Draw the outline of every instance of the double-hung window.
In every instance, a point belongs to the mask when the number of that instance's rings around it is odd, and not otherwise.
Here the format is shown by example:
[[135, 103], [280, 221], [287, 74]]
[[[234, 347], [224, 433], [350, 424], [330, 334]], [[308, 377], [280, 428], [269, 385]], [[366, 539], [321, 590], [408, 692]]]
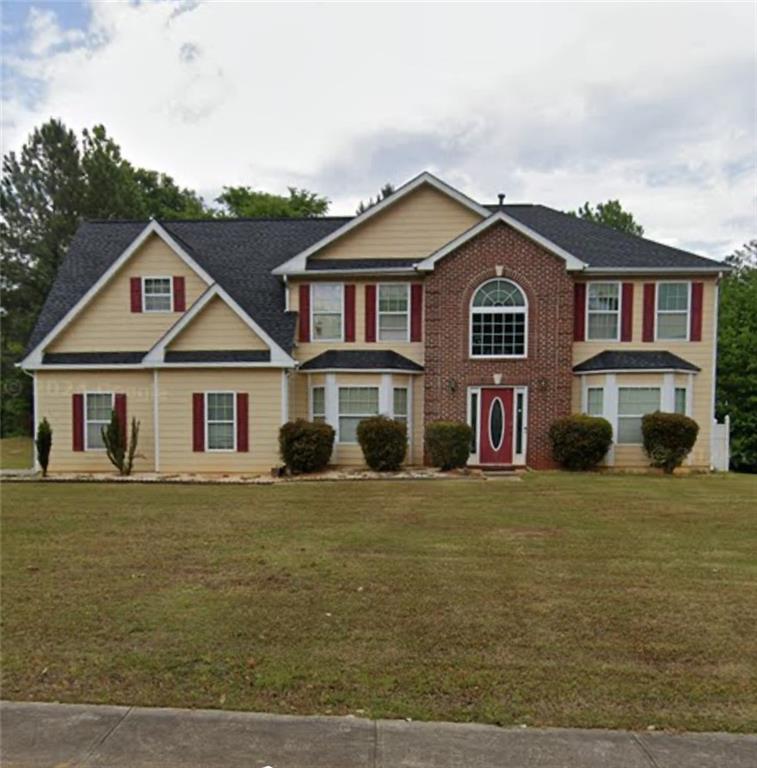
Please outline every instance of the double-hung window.
[[620, 323], [620, 285], [616, 283], [588, 283], [587, 317], [587, 340], [618, 340]]
[[409, 286], [405, 284], [379, 284], [378, 289], [378, 337], [380, 341], [407, 341], [409, 337]]
[[603, 416], [604, 410], [604, 391], [603, 387], [587, 387], [587, 396], [586, 411], [589, 416]]
[[112, 415], [114, 398], [112, 393], [86, 393], [85, 420], [86, 450], [104, 450], [105, 446], [102, 435], [102, 430], [109, 425]]
[[207, 451], [236, 451], [236, 398], [234, 392], [206, 392], [205, 423], [206, 447]]
[[311, 414], [313, 422], [325, 422], [326, 418], [325, 395], [325, 386], [315, 386], [311, 388]]
[[663, 340], [687, 340], [689, 327], [690, 283], [686, 282], [667, 282], [657, 284], [657, 338]]
[[674, 412], [678, 414], [686, 415], [687, 411], [687, 389], [684, 387], [676, 387], [674, 393]]
[[142, 279], [143, 300], [142, 304], [145, 312], [171, 312], [173, 307], [172, 282], [172, 278], [168, 277], [146, 277]]
[[338, 442], [343, 443], [357, 443], [357, 426], [363, 419], [378, 415], [379, 411], [379, 387], [340, 387], [338, 394], [338, 421], [339, 425]]
[[617, 444], [642, 444], [642, 416], [660, 410], [661, 392], [660, 387], [619, 387], [618, 392], [618, 427]]
[[312, 341], [341, 341], [343, 337], [343, 284], [313, 283], [311, 287], [312, 319]]
[[408, 416], [408, 387], [395, 387], [393, 390], [393, 419], [407, 426]]

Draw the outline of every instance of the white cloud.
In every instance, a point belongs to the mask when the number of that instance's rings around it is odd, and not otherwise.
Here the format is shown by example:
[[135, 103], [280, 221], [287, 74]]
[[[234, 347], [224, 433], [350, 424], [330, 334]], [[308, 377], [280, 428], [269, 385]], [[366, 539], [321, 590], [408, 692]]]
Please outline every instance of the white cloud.
[[677, 5], [347, 4], [147, 3], [93, 3], [89, 30], [63, 32], [50, 11], [33, 11], [27, 54], [10, 62], [20, 77], [44, 82], [44, 97], [28, 102], [12, 88], [5, 104], [4, 151], [18, 146], [33, 126], [53, 114], [76, 128], [103, 122], [133, 162], [169, 172], [181, 183], [208, 192], [227, 184], [251, 184], [281, 191], [289, 184], [308, 185], [332, 198], [335, 212], [350, 212], [388, 179], [396, 183], [428, 167], [480, 199], [493, 200], [500, 189], [512, 200], [537, 201], [563, 208], [614, 197], [635, 212], [652, 238], [721, 255], [755, 234], [755, 26], [751, 8], [727, 3]]

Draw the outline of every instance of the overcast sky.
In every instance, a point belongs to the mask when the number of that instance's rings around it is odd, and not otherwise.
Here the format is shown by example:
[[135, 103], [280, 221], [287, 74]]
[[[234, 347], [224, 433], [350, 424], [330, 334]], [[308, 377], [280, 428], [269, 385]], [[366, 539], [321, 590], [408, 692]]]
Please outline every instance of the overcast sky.
[[64, 2], [3, 2], [3, 153], [20, 147], [32, 127], [55, 115], [77, 130], [102, 122], [133, 163], [163, 171], [212, 200], [222, 186], [243, 184], [281, 193], [289, 185], [306, 186], [332, 199], [332, 213], [352, 213], [358, 201], [371, 195], [387, 180], [397, 184], [428, 168], [483, 203], [493, 201], [501, 190], [510, 202], [539, 202], [563, 209], [616, 197], [637, 216], [651, 238], [718, 258], [757, 235], [757, 28], [755, 3], [601, 4], [258, 4], [213, 2], [72, 3]]

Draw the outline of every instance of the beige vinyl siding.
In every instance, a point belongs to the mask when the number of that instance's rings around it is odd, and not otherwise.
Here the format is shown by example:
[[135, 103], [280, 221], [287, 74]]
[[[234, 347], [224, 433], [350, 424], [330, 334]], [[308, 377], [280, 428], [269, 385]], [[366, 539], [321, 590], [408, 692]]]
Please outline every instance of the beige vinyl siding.
[[443, 193], [428, 185], [422, 185], [405, 197], [319, 251], [314, 257], [340, 259], [373, 258], [424, 258], [481, 220], [481, 216]]
[[147, 351], [180, 318], [180, 313], [172, 312], [161, 313], [153, 312], [132, 313], [130, 309], [130, 277], [164, 277], [183, 276], [185, 280], [186, 303], [187, 309], [207, 287], [203, 280], [183, 262], [161, 238], [153, 234], [100, 291], [51, 345], [47, 351]]
[[127, 418], [130, 423], [133, 416], [140, 422], [137, 457], [135, 463], [135, 472], [154, 471], [153, 392], [153, 372], [136, 371], [38, 371], [36, 375], [37, 398], [36, 409], [37, 419], [47, 418], [53, 430], [53, 437], [49, 472], [115, 472], [104, 451], [72, 451], [73, 429], [72, 394], [90, 392], [125, 393], [127, 401]]
[[[160, 370], [159, 375], [160, 470], [164, 473], [177, 472], [217, 473], [267, 473], [271, 468], [280, 464], [278, 453], [278, 431], [281, 424], [282, 370], [240, 369], [183, 369], [179, 370]], [[249, 396], [249, 452], [193, 452], [193, 430], [192, 397], [194, 392], [223, 391], [247, 392]]]
[[173, 351], [187, 350], [268, 350], [266, 343], [240, 319], [238, 315], [219, 297], [215, 297], [195, 316], [189, 324], [171, 343], [168, 348]]

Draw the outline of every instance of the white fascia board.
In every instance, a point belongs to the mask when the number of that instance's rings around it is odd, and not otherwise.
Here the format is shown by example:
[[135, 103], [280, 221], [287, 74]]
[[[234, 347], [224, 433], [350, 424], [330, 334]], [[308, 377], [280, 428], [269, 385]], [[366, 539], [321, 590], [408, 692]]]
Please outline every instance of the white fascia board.
[[505, 223], [531, 240], [565, 261], [567, 271], [584, 271], [588, 265], [572, 254], [504, 212], [500, 211], [491, 215], [486, 219], [470, 228], [416, 265], [416, 271], [433, 271], [435, 264], [441, 259], [496, 223]]
[[573, 374], [579, 376], [587, 376], [596, 374], [613, 373], [634, 374], [657, 373], [685, 373], [695, 375], [700, 372], [685, 368], [671, 368], [646, 368], [642, 369], [638, 368], [627, 369], [613, 368], [608, 368], [584, 371], [573, 371]]
[[156, 234], [175, 252], [177, 256], [205, 282], [210, 285], [214, 281], [172, 236], [155, 220], [151, 220], [141, 232], [101, 276], [42, 340], [21, 362], [21, 367], [30, 369], [41, 364], [43, 351], [76, 316], [85, 308], [94, 297], [113, 276], [133, 255], [151, 235]]
[[361, 374], [385, 374], [408, 375], [421, 375], [425, 372], [422, 370], [390, 369], [382, 368], [368, 369], [364, 368], [360, 369], [325, 367], [323, 368], [315, 368], [299, 369], [301, 373], [307, 374], [326, 373]]
[[624, 267], [613, 268], [607, 267], [587, 267], [584, 273], [596, 276], [609, 276], [621, 274], [634, 275], [649, 275], [688, 274], [694, 275], [698, 274], [713, 275], [731, 271], [730, 266], [719, 264], [711, 266], [687, 267], [656, 267], [652, 268]]
[[415, 266], [401, 268], [393, 267], [367, 269], [363, 268], [359, 269], [355, 268], [347, 269], [311, 270], [313, 269], [287, 273], [287, 277], [334, 276], [354, 275], [357, 276], [363, 275], [369, 277], [375, 274], [388, 275], [400, 275], [405, 276], [415, 274], [416, 270]]
[[172, 363], [160, 362], [136, 364], [50, 364], [34, 366], [24, 369], [30, 371], [68, 371], [72, 370], [109, 371], [149, 370], [160, 369], [195, 368], [273, 368], [278, 369], [295, 367], [295, 363], [276, 362], [272, 360], [268, 362], [200, 362]]
[[272, 270], [273, 274], [280, 275], [301, 273], [305, 271], [307, 260], [310, 256], [388, 208], [422, 185], [427, 184], [453, 199], [483, 217], [489, 216], [490, 211], [432, 174], [428, 172], [423, 172], [401, 186], [390, 195], [353, 218], [341, 227], [320, 240], [308, 248]]

